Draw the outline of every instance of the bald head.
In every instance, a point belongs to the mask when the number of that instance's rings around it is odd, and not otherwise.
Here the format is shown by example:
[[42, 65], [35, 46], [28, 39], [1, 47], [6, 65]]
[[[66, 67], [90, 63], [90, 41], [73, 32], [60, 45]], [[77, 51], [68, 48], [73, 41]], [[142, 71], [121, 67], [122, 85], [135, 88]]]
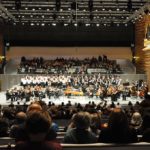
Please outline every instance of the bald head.
[[26, 113], [22, 112], [18, 112], [16, 115], [17, 122], [20, 123], [24, 122], [26, 119], [27, 118]]
[[27, 111], [27, 113], [32, 112], [37, 112], [42, 111], [42, 108], [40, 104], [36, 103], [32, 103], [32, 104], [28, 106]]

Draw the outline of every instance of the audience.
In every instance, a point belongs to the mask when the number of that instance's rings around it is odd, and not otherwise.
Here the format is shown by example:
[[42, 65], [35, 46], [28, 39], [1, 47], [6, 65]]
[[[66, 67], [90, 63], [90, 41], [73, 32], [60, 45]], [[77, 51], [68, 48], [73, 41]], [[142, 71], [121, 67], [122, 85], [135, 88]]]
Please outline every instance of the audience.
[[131, 115], [130, 127], [135, 129], [138, 135], [142, 134], [141, 133], [141, 129], [143, 121], [141, 114], [138, 112], [134, 112], [136, 113], [133, 113], [132, 117]]
[[[99, 69], [99, 72], [104, 73], [122, 73], [122, 71], [119, 64], [117, 64], [115, 60], [112, 60], [108, 59], [106, 55], [103, 55], [103, 58], [100, 56], [97, 58], [94, 57], [90, 58], [85, 58], [81, 60], [80, 60], [77, 58], [67, 58], [69, 59], [61, 58], [57, 58], [53, 60], [48, 59], [48, 60], [43, 59], [45, 58], [40, 57], [27, 59], [26, 57], [22, 57], [21, 60], [21, 61], [18, 67], [18, 73], [22, 73], [35, 74], [39, 73], [46, 74], [51, 74], [58, 73], [56, 74], [63, 73], [75, 73], [77, 74], [88, 73], [88, 69]], [[101, 57], [102, 59], [100, 59]]]
[[[66, 104], [64, 103], [57, 105], [51, 102], [48, 103], [48, 106], [43, 100], [32, 102], [28, 107], [26, 104], [22, 105], [13, 105], [13, 103], [7, 107], [2, 107], [2, 112], [0, 124], [1, 128], [0, 136], [7, 136], [14, 137], [17, 143], [19, 142], [27, 143], [30, 139], [28, 133], [26, 129], [26, 118], [34, 113], [39, 113], [43, 115], [48, 120], [49, 124], [49, 129], [45, 137], [46, 141], [57, 143], [57, 131], [59, 131], [59, 125], [52, 121], [55, 119], [71, 119], [71, 123], [67, 126], [67, 130], [65, 134], [63, 142], [66, 143], [94, 143], [98, 142], [111, 143], [130, 143], [134, 142], [143, 141], [149, 142], [150, 133], [149, 114], [148, 103], [149, 105], [149, 99], [146, 99], [140, 103], [137, 101], [134, 106], [130, 100], [129, 104], [126, 106], [120, 106], [120, 104], [112, 102], [112, 104], [108, 104], [105, 100], [100, 102], [99, 104], [94, 104], [96, 103], [90, 101], [84, 106], [79, 103], [73, 104], [69, 101]], [[144, 136], [140, 140], [136, 138], [139, 134]], [[98, 134], [99, 138], [97, 139]], [[143, 108], [147, 108], [146, 110]]]
[[26, 120], [27, 116], [26, 113], [22, 112], [18, 112], [16, 115], [13, 125], [10, 127], [10, 137], [17, 139], [15, 140], [17, 141], [22, 139], [22, 136], [23, 138], [25, 134], [24, 129], [24, 124]]
[[129, 127], [128, 120], [124, 112], [123, 112], [119, 109], [115, 109], [111, 112], [108, 123], [108, 127], [102, 130], [101, 130], [99, 138], [98, 142], [99, 140], [99, 142], [108, 143], [133, 143], [138, 141], [137, 136], [135, 130], [134, 130]]
[[8, 137], [9, 135], [8, 134], [8, 130], [9, 126], [7, 121], [5, 119], [1, 118], [0, 119], [0, 137]]
[[142, 141], [146, 142], [150, 142], [150, 114], [148, 113], [144, 115], [143, 118], [143, 122], [142, 126], [143, 134]]
[[46, 140], [46, 137], [48, 133], [50, 126], [50, 122], [45, 115], [41, 112], [31, 112], [27, 117], [26, 123], [25, 124], [25, 128], [28, 136], [28, 140], [23, 142], [18, 142], [15, 149], [18, 150], [28, 150], [32, 149], [41, 150], [60, 150], [62, 149], [59, 143], [51, 141]]
[[68, 130], [67, 131], [64, 137], [64, 141], [62, 142], [67, 143], [71, 143], [78, 144], [76, 143], [80, 144], [83, 143], [81, 144], [88, 143], [95, 143], [97, 142], [97, 138], [96, 137], [90, 130], [90, 114], [87, 112], [80, 112], [74, 115], [72, 120], [72, 124]]
[[96, 112], [98, 113], [94, 113], [90, 114], [91, 119], [90, 126], [91, 131], [97, 136], [98, 135], [99, 135], [101, 128], [101, 120], [100, 113]]

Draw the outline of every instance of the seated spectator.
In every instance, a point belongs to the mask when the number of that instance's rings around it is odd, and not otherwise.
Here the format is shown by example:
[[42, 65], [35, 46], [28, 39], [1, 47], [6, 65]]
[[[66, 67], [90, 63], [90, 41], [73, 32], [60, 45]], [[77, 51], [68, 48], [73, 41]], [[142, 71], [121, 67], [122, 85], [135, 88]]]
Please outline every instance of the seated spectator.
[[47, 141], [46, 138], [51, 123], [50, 122], [44, 114], [40, 112], [31, 112], [27, 117], [26, 123], [25, 124], [25, 128], [29, 139], [27, 141], [23, 142], [18, 142], [16, 145], [16, 150], [28, 150], [32, 149], [41, 150], [60, 150], [62, 149], [59, 143], [54, 142], [50, 141]]
[[33, 112], [33, 111], [37, 112], [35, 111], [42, 111], [42, 109], [41, 105], [36, 102], [34, 103], [32, 103], [32, 104], [28, 106], [27, 111], [27, 113]]
[[24, 130], [23, 131], [24, 127], [24, 124], [27, 116], [26, 115], [24, 112], [20, 112], [16, 114], [16, 117], [13, 125], [11, 126], [10, 131], [10, 137], [12, 137], [16, 139], [16, 140], [20, 140], [20, 137], [24, 137], [25, 133], [23, 132]]
[[150, 142], [150, 114], [145, 114], [145, 116], [143, 116], [143, 122], [142, 126], [143, 134], [142, 141], [145, 142]]
[[98, 142], [99, 140], [99, 142], [108, 143], [128, 143], [137, 142], [137, 137], [136, 133], [134, 129], [130, 129], [129, 126], [127, 118], [127, 116], [119, 109], [115, 110], [115, 108], [112, 113], [110, 115], [108, 123], [108, 127], [102, 130], [101, 130], [99, 138]]
[[8, 123], [4, 118], [0, 118], [0, 137], [8, 137], [8, 126], [9, 128]]
[[94, 113], [92, 114], [91, 115], [91, 122], [90, 126], [91, 130], [95, 135], [99, 135], [101, 128], [101, 121], [100, 114], [98, 113]]
[[83, 143], [81, 144], [88, 143], [96, 143], [97, 141], [97, 139], [95, 135], [90, 131], [89, 132], [90, 124], [90, 114], [87, 112], [80, 112], [78, 113], [73, 116], [72, 125], [73, 128], [70, 127], [64, 137], [64, 141], [62, 142], [67, 143], [71, 143], [78, 144], [76, 143], [80, 144]]
[[139, 112], [135, 112], [135, 114], [134, 112], [131, 118], [130, 126], [136, 130], [137, 134], [141, 134], [141, 130], [142, 122], [143, 122], [141, 114]]

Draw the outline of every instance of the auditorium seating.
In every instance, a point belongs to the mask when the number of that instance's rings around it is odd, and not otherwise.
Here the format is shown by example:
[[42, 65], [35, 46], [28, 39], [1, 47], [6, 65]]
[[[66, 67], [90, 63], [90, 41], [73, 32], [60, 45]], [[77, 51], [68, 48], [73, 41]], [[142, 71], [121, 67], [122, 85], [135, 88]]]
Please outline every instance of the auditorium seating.
[[13, 144], [15, 144], [15, 139], [10, 137], [0, 137], [0, 145]]
[[[141, 142], [141, 143], [124, 144], [107, 144], [103, 143], [87, 144], [61, 144], [63, 149], [64, 150], [115, 150], [113, 149], [118, 150], [149, 150], [150, 148], [150, 143]], [[15, 145], [11, 145], [7, 144], [9, 145], [0, 145], [0, 150], [15, 150]]]
[[150, 143], [141, 143], [125, 144], [108, 144], [100, 143], [96, 143], [94, 144], [62, 144], [63, 150], [115, 150], [113, 149], [118, 150], [149, 150], [150, 146]]

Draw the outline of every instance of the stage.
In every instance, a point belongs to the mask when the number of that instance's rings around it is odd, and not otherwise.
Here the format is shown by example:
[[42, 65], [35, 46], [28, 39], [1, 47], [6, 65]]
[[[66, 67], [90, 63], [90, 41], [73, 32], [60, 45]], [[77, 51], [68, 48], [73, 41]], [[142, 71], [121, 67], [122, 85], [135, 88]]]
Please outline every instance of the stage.
[[[71, 97], [63, 96], [58, 97], [60, 98], [52, 97], [49, 99], [48, 97], [41, 99], [44, 101], [48, 104], [51, 100], [51, 102], [56, 104], [58, 105], [62, 103], [63, 101], [65, 105], [68, 101], [71, 101], [72, 104], [79, 103], [83, 105], [87, 104], [90, 100], [92, 103], [92, 101], [96, 103], [97, 104], [101, 102], [102, 101], [101, 99], [94, 96], [93, 98], [90, 98], [86, 96], [69, 96]], [[131, 101], [133, 105], [134, 104], [138, 101], [138, 102], [142, 102], [140, 101], [144, 100], [139, 97], [127, 97], [126, 100], [123, 100], [122, 97], [118, 99], [116, 99], [118, 100], [113, 103], [117, 104], [115, 103], [120, 103], [120, 105], [126, 105], [130, 102], [128, 101]], [[11, 100], [6, 100], [6, 92], [0, 92], [0, 105], [9, 105], [11, 102]], [[21, 104], [22, 106], [25, 102], [25, 99], [21, 100], [18, 100], [12, 103], [15, 105], [17, 105], [19, 101], [20, 106]], [[110, 97], [103, 99], [106, 100], [108, 104], [112, 104], [110, 103], [112, 102]], [[29, 104], [33, 101], [38, 100], [38, 98], [34, 98], [36, 97], [32, 98], [31, 98], [29, 102], [26, 103]]]

